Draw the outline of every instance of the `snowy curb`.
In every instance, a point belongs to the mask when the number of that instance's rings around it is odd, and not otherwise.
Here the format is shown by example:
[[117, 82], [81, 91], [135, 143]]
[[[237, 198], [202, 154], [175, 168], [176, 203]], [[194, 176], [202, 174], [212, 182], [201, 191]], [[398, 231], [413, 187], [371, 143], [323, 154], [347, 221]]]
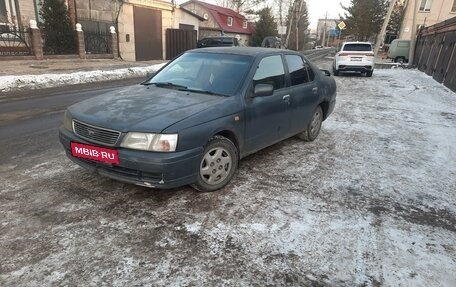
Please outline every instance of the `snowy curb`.
[[103, 70], [85, 71], [63, 74], [53, 74], [9, 76], [0, 76], [0, 92], [9, 92], [26, 89], [29, 90], [79, 84], [123, 79], [137, 77], [145, 77], [148, 72], [155, 72], [167, 63], [163, 63], [144, 67], [135, 67], [110, 70]]

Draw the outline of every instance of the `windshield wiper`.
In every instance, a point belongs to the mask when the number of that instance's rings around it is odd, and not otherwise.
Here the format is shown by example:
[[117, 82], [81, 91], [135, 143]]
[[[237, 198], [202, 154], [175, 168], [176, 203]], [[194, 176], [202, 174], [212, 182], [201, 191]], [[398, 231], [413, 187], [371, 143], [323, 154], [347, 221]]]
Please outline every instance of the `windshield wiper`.
[[228, 97], [229, 95], [218, 93], [208, 90], [193, 89], [185, 87], [186, 88], [182, 88], [178, 89], [181, 91], [185, 91], [199, 93], [207, 94], [212, 95], [223, 96]]
[[180, 89], [187, 89], [187, 87], [183, 85], [173, 84], [175, 83], [169, 82], [152, 82], [150, 83], [146, 83], [143, 85], [154, 85], [158, 87], [165, 87]]

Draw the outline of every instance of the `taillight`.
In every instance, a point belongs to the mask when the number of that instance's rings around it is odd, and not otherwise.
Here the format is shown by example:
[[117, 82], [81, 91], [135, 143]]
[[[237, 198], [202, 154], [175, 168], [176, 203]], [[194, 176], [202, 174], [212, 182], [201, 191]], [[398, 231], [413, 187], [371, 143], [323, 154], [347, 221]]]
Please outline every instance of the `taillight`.
[[350, 54], [346, 53], [340, 53], [339, 56], [347, 56]]

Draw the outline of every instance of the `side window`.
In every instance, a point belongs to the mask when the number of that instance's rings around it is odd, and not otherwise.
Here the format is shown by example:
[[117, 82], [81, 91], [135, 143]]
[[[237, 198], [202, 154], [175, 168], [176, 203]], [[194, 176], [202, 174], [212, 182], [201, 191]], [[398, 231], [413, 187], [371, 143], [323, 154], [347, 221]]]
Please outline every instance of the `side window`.
[[287, 55], [285, 56], [288, 67], [290, 74], [291, 84], [292, 86], [301, 84], [313, 81], [315, 78], [314, 72], [308, 63], [303, 60], [304, 59], [297, 55]]
[[300, 56], [296, 55], [287, 55], [285, 56], [290, 75], [291, 83], [292, 86], [297, 85], [303, 84], [304, 83], [309, 82], [309, 77], [304, 64], [303, 60]]
[[310, 82], [314, 81], [315, 77], [315, 75], [314, 71], [310, 65], [308, 64], [310, 63], [305, 62], [305, 66], [309, 76], [309, 80]]
[[274, 86], [274, 90], [284, 88], [285, 84], [285, 78], [284, 69], [281, 56], [279, 54], [274, 56], [269, 56], [262, 59], [253, 78], [254, 85], [261, 84], [270, 84]]

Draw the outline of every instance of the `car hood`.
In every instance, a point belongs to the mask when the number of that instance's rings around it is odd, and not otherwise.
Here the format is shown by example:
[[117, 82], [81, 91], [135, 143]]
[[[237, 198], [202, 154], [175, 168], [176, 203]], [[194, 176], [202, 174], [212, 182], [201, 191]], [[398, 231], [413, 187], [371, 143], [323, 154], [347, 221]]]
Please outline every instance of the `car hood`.
[[210, 95], [149, 86], [149, 87], [136, 85], [107, 93], [81, 102], [69, 107], [69, 111], [74, 119], [93, 125], [124, 132], [131, 131], [156, 132], [160, 132], [171, 125], [200, 112], [227, 99], [227, 97]]

